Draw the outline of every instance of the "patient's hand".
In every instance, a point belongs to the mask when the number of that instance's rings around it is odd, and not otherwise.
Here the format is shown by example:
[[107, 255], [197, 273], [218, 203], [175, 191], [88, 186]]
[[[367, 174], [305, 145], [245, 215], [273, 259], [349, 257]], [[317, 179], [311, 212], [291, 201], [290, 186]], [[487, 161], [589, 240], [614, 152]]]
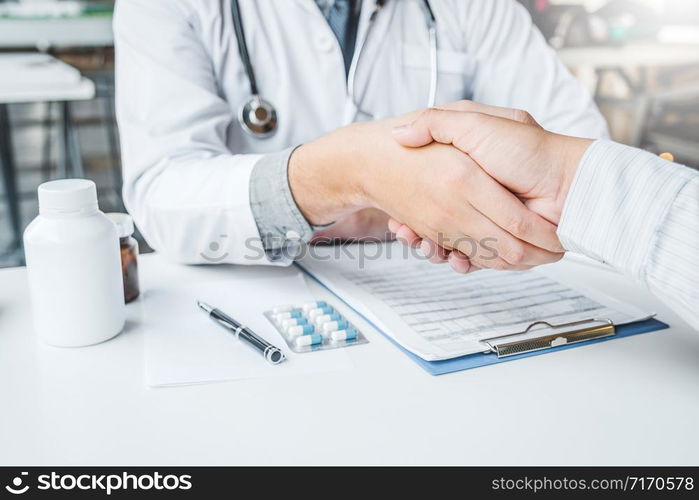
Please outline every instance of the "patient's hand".
[[[394, 136], [400, 144], [410, 147], [422, 147], [435, 141], [444, 144], [451, 144], [477, 162], [483, 170], [523, 200], [526, 206], [554, 224], [558, 224], [569, 188], [580, 160], [592, 141], [562, 136], [546, 132], [525, 112], [470, 103], [462, 103], [463, 109], [468, 111], [428, 110], [412, 123], [394, 129]], [[421, 245], [424, 251], [430, 251], [431, 261], [442, 262], [448, 259], [458, 272], [466, 272], [479, 268], [468, 255], [455, 255], [439, 250], [434, 242], [421, 239], [419, 233], [394, 220], [389, 224], [403, 242], [413, 245]]]

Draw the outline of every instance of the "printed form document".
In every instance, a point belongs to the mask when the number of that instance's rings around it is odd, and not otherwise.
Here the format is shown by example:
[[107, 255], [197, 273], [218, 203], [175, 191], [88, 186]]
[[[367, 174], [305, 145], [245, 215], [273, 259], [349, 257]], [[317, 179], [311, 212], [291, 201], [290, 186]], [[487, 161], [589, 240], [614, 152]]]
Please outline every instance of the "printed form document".
[[[299, 263], [303, 268], [375, 325], [409, 351], [428, 361], [442, 360], [490, 350], [481, 340], [497, 336], [523, 332], [534, 322], [543, 321], [555, 325], [590, 319], [611, 320], [616, 326], [650, 318], [654, 315], [596, 291], [574, 289], [535, 270], [523, 272], [508, 272], [485, 270], [467, 275], [456, 274], [449, 265], [435, 265], [413, 255], [398, 243], [357, 246], [331, 247], [314, 252], [314, 257], [305, 258]], [[538, 337], [553, 331], [545, 325], [506, 341]]]

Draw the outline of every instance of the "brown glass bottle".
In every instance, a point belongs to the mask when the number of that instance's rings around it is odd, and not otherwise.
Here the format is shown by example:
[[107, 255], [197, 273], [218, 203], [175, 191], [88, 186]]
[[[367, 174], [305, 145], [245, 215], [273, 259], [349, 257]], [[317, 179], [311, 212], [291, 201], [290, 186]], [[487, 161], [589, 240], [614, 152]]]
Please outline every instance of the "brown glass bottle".
[[140, 292], [138, 274], [138, 243], [132, 236], [120, 237], [120, 248], [125, 300], [126, 303], [133, 301], [139, 296]]
[[133, 237], [134, 228], [132, 218], [127, 214], [111, 213], [106, 214], [114, 223], [117, 227], [117, 231], [119, 235], [120, 250], [125, 302], [128, 303], [136, 299], [140, 293], [140, 288], [138, 274], [138, 243]]

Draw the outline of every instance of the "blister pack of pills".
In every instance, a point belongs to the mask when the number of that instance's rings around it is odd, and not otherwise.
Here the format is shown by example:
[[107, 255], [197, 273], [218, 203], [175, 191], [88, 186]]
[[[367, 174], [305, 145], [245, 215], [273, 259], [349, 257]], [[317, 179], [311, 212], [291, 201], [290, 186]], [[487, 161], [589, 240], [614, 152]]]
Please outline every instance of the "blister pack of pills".
[[325, 301], [314, 301], [297, 306], [289, 305], [275, 307], [264, 314], [280, 333], [292, 351], [300, 353], [339, 348], [368, 343], [366, 337], [351, 323]]

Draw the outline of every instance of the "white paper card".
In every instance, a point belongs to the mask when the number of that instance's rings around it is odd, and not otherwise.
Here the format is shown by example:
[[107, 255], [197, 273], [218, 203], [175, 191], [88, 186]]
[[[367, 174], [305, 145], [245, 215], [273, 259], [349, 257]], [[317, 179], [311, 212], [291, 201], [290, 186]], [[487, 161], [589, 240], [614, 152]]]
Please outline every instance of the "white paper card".
[[[146, 330], [146, 372], [148, 386], [166, 386], [194, 384], [227, 380], [274, 377], [349, 369], [353, 365], [343, 349], [300, 354], [291, 352], [281, 337], [263, 315], [264, 311], [283, 304], [300, 304], [313, 299], [302, 276], [293, 275], [270, 279], [235, 279], [205, 283], [184, 284], [177, 288], [148, 290], [144, 295], [144, 303]], [[280, 365], [271, 365], [260, 354], [214, 322], [195, 305], [197, 299], [208, 303], [249, 327], [256, 333], [282, 350], [288, 358]]]

